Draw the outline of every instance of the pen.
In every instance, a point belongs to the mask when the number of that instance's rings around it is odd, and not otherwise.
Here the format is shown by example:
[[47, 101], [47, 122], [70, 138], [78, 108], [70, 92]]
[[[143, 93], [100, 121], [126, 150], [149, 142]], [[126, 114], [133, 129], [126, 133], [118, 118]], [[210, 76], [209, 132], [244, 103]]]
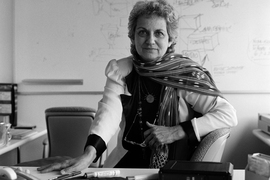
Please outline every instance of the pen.
[[144, 174], [146, 175], [142, 175], [128, 176], [125, 178], [128, 180], [158, 180], [158, 174]]
[[56, 178], [48, 179], [51, 180], [63, 180], [68, 178], [73, 177], [77, 175], [81, 174], [81, 171], [76, 171], [69, 173], [55, 177]]
[[89, 172], [84, 174], [84, 178], [99, 177], [115, 177], [119, 175], [120, 175], [120, 170], [111, 170], [107, 171], [103, 171]]

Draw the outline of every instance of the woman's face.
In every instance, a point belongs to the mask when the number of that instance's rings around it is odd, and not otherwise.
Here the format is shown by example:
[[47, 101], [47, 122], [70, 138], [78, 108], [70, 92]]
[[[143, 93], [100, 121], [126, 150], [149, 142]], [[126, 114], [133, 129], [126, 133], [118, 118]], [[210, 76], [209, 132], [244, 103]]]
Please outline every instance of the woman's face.
[[166, 52], [168, 47], [172, 44], [169, 40], [169, 36], [167, 30], [166, 22], [164, 18], [155, 15], [149, 16], [144, 15], [140, 17], [139, 17], [137, 21], [137, 24], [135, 30], [135, 36], [133, 42], [135, 46], [137, 53], [141, 56], [143, 61], [146, 62], [151, 62], [156, 61], [163, 56]]

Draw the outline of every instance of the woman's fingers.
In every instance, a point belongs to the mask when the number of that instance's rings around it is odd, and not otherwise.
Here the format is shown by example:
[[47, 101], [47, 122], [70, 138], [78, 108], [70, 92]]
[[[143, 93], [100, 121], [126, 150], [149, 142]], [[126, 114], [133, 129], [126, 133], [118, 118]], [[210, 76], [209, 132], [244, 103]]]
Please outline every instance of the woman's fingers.
[[69, 172], [76, 171], [80, 171], [87, 168], [93, 161], [96, 156], [96, 149], [92, 146], [88, 146], [85, 150], [84, 154], [76, 158], [69, 159], [61, 161], [61, 162], [43, 166], [36, 169], [40, 172], [43, 173], [59, 170], [61, 174], [71, 173]]
[[73, 159], [68, 159], [70, 160], [65, 160], [61, 162], [57, 163], [55, 163], [47, 165], [37, 168], [37, 170], [41, 173], [45, 173], [58, 170], [61, 170], [70, 166], [71, 164], [72, 166]]
[[148, 145], [153, 147], [154, 146], [158, 146], [160, 145], [172, 143], [173, 141], [172, 136], [173, 138], [173, 129], [176, 127], [170, 127], [155, 125], [148, 122], [146, 122], [146, 123], [149, 128], [149, 129], [145, 131], [144, 136], [145, 134], [145, 141]]
[[60, 171], [61, 174], [69, 173], [75, 171], [80, 171], [88, 167], [89, 166], [86, 160], [82, 159], [78, 160], [80, 159], [78, 159], [73, 162], [75, 163], [73, 163], [68, 166], [67, 166]]
[[159, 140], [161, 139], [159, 139], [155, 136], [156, 135], [151, 133], [145, 138], [145, 142], [150, 148], [154, 148], [158, 146], [164, 144]]
[[151, 127], [155, 127], [157, 125], [152, 124], [147, 121], [146, 120], [146, 125], [151, 128]]
[[66, 168], [61, 170], [60, 173], [63, 174], [70, 173], [74, 171], [78, 171], [81, 169], [77, 168], [75, 167], [77, 166], [70, 166]]
[[46, 165], [48, 166], [43, 166], [37, 169], [40, 173], [45, 173], [58, 170], [61, 170], [61, 167], [63, 167], [62, 163], [53, 163], [55, 164]]

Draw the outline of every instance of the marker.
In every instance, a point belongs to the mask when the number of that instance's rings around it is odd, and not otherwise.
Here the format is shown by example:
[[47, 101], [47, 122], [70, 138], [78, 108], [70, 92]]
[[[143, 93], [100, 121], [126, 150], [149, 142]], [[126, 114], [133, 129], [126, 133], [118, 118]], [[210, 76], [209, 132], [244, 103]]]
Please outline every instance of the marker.
[[77, 175], [81, 174], [81, 171], [76, 171], [69, 173], [55, 177], [56, 178], [48, 179], [51, 180], [63, 180], [68, 178], [73, 177]]
[[128, 180], [158, 180], [159, 176], [158, 178], [158, 174], [144, 174], [146, 175], [142, 175], [128, 176], [125, 178]]
[[84, 178], [99, 177], [115, 177], [120, 175], [120, 170], [110, 170], [108, 171], [103, 171], [89, 172], [84, 174]]

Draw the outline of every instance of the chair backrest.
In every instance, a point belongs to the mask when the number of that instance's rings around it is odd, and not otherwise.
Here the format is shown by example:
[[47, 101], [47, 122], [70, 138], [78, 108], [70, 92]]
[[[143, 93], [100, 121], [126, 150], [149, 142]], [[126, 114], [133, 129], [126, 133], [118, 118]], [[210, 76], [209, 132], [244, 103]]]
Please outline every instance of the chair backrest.
[[94, 118], [95, 110], [91, 108], [81, 107], [55, 107], [46, 109], [45, 113], [46, 119], [46, 123], [48, 135], [49, 147], [49, 157], [56, 156], [66, 156], [75, 157], [80, 155], [83, 153], [85, 144], [88, 136], [89, 130]]
[[211, 132], [203, 138], [198, 146], [192, 156], [191, 161], [207, 161], [220, 162], [223, 154], [226, 143], [227, 140], [230, 135], [230, 128], [220, 128], [222, 129], [218, 129]]

